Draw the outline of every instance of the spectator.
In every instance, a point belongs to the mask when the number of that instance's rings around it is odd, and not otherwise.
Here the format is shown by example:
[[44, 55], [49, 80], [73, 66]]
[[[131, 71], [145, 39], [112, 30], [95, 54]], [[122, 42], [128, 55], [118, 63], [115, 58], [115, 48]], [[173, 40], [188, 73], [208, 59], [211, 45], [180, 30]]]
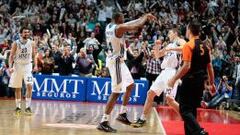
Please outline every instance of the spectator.
[[79, 53], [76, 60], [76, 65], [75, 69], [76, 73], [80, 75], [81, 76], [87, 77], [91, 77], [92, 75], [93, 70], [94, 66], [94, 62], [93, 57], [90, 57], [90, 56], [86, 54], [86, 49], [84, 48], [82, 48]]
[[36, 71], [41, 73], [43, 68], [43, 61], [44, 63], [43, 59], [44, 55], [44, 51], [40, 49], [39, 48], [37, 55], [36, 53], [35, 59], [38, 59], [36, 60], [37, 62], [37, 67], [38, 71]]
[[135, 50], [132, 52], [133, 54], [130, 53], [128, 49], [127, 54], [128, 61], [127, 63], [129, 67], [131, 73], [134, 79], [140, 79], [141, 75], [141, 71], [143, 68], [142, 63], [144, 55], [144, 53], [142, 52], [138, 52], [138, 50]]
[[97, 49], [95, 50], [99, 49], [100, 42], [99, 44], [98, 40], [95, 38], [95, 34], [96, 33], [92, 32], [90, 37], [86, 38], [83, 42], [85, 45], [86, 51], [87, 49], [87, 54], [92, 54], [93, 52], [93, 50]]
[[85, 43], [85, 47], [87, 51], [87, 55], [89, 55], [89, 57], [93, 57], [94, 59], [94, 63], [96, 62], [98, 66], [98, 58], [97, 60], [98, 55], [101, 51], [102, 46], [101, 48], [99, 41], [95, 38], [95, 33], [93, 32], [92, 31], [91, 35], [92, 36], [87, 38], [82, 42]]
[[135, 54], [132, 52], [140, 53], [141, 49], [141, 46], [142, 42], [138, 40], [140, 39], [136, 38], [133, 43], [130, 44], [129, 48], [129, 52], [133, 55]]
[[211, 101], [215, 94], [215, 92], [214, 94], [211, 90], [211, 85], [210, 87], [208, 78], [206, 78], [205, 83], [205, 90], [203, 92], [203, 100], [201, 101], [207, 102]]
[[218, 89], [217, 93], [214, 96], [211, 101], [207, 102], [203, 101], [201, 102], [201, 106], [204, 108], [214, 108], [218, 106], [216, 105], [219, 105], [224, 99], [228, 99], [231, 98], [233, 88], [231, 82], [228, 81], [228, 77], [224, 75], [220, 80], [220, 82], [217, 89]]
[[69, 47], [67, 46], [65, 47], [64, 48], [63, 53], [61, 57], [60, 56], [59, 65], [59, 74], [62, 75], [66, 75], [64, 76], [71, 75], [73, 72], [73, 67], [74, 59], [72, 55], [70, 53]]
[[44, 74], [48, 74], [49, 75], [53, 73], [54, 71], [54, 64], [55, 66], [54, 61], [54, 57], [53, 59], [51, 50], [47, 49], [46, 51], [45, 49], [45, 56], [44, 56], [42, 61], [43, 61], [42, 65], [42, 69], [41, 73]]
[[58, 46], [54, 44], [53, 46], [52, 44], [52, 55], [54, 59], [54, 65], [55, 63], [54, 67], [54, 71], [55, 73], [59, 73], [60, 61], [62, 54], [60, 51]]
[[237, 63], [234, 69], [233, 77], [236, 81], [234, 82], [236, 82], [235, 86], [237, 86], [237, 83], [240, 83], [240, 59], [238, 56], [235, 61], [237, 62]]
[[105, 67], [103, 69], [102, 67], [101, 77], [106, 78], [106, 77], [109, 78], [110, 76], [108, 69]]

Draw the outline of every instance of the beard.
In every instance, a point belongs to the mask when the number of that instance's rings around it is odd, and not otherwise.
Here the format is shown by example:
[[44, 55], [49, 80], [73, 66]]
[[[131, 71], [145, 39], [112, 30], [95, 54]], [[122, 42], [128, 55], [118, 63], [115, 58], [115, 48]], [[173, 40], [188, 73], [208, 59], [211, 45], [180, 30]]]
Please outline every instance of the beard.
[[25, 40], [28, 39], [29, 36], [26, 35], [24, 36], [21, 37]]

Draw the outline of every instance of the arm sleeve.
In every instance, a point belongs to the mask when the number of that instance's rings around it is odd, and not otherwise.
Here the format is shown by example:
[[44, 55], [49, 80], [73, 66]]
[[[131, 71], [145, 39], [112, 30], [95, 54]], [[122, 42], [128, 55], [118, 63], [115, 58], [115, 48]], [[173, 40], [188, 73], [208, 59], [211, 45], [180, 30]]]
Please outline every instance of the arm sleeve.
[[191, 62], [192, 58], [192, 51], [191, 47], [187, 44], [183, 46], [183, 61], [186, 61]]

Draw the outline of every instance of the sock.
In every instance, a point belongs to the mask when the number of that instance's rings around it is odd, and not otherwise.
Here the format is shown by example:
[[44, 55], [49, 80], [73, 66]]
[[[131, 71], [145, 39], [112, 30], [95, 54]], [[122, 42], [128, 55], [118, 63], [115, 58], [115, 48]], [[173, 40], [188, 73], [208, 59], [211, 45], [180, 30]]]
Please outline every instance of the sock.
[[102, 118], [101, 123], [106, 121], [110, 121], [109, 120], [110, 115], [104, 114]]
[[120, 110], [120, 114], [127, 113], [127, 107], [123, 105], [122, 105]]
[[146, 120], [146, 115], [144, 114], [142, 114], [140, 118], [142, 120]]
[[31, 98], [27, 98], [25, 99], [26, 101], [26, 108], [30, 107], [31, 105]]
[[16, 105], [16, 107], [21, 108], [21, 99], [15, 99]]

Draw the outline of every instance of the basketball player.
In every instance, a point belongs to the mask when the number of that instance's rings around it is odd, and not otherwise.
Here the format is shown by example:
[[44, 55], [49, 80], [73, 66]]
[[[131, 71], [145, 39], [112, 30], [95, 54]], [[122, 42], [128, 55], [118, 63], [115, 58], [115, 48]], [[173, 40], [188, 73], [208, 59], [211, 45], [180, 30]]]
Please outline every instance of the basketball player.
[[[179, 56], [179, 51], [181, 51], [181, 46], [182, 46], [186, 43], [185, 40], [182, 39], [178, 37], [178, 33], [177, 29], [171, 29], [168, 34], [169, 39], [171, 43], [166, 46], [167, 47], [163, 49], [155, 52], [156, 58], [164, 57], [161, 67], [163, 69], [160, 74], [150, 88], [150, 89], [147, 94], [147, 98], [145, 102], [143, 112], [141, 116], [136, 122], [131, 124], [134, 127], [139, 128], [137, 127], [142, 127], [146, 122], [146, 118], [147, 116], [150, 112], [152, 107], [153, 101], [155, 96], [159, 96], [162, 92], [167, 90], [167, 83], [170, 78], [174, 76], [177, 70], [177, 68], [179, 65], [178, 54]], [[174, 88], [174, 89], [171, 94], [174, 98], [176, 94], [177, 83], [175, 83]], [[155, 50], [159, 50], [159, 48], [155, 46]]]
[[[20, 30], [21, 35], [20, 39], [16, 40], [12, 45], [12, 46], [9, 59], [9, 71], [11, 74], [10, 78], [9, 87], [14, 88], [15, 90], [16, 109], [15, 110], [16, 115], [20, 115], [22, 111], [21, 110], [21, 95], [22, 81], [24, 80], [27, 89], [26, 92], [26, 96], [25, 101], [26, 99], [26, 105], [25, 112], [28, 116], [32, 114], [31, 106], [32, 90], [33, 81], [32, 70], [32, 62], [35, 55], [34, 52], [34, 48], [35, 44], [34, 41], [33, 41], [29, 39], [30, 35], [30, 29], [26, 27], [22, 27]], [[35, 65], [35, 70], [36, 68], [36, 63]]]
[[125, 124], [129, 125], [132, 123], [128, 120], [127, 115], [127, 108], [126, 106], [129, 100], [130, 94], [131, 96], [131, 91], [134, 85], [134, 81], [129, 70], [124, 62], [126, 55], [125, 48], [124, 33], [130, 31], [134, 30], [138, 30], [140, 28], [149, 20], [155, 20], [156, 18], [151, 14], [147, 14], [143, 16], [136, 20], [125, 23], [124, 22], [124, 17], [122, 13], [115, 13], [113, 16], [113, 21], [109, 24], [106, 27], [106, 31], [105, 31], [107, 43], [110, 45], [113, 51], [112, 54], [107, 57], [107, 63], [106, 63], [110, 73], [111, 77], [111, 84], [112, 92], [108, 100], [105, 110], [105, 112], [100, 123], [97, 128], [98, 129], [107, 132], [116, 132], [116, 129], [113, 129], [109, 124], [109, 120], [110, 114], [120, 94], [121, 93], [125, 93], [123, 96], [123, 102], [121, 107], [119, 117], [118, 115], [117, 120]]
[[183, 50], [183, 65], [178, 71], [168, 82], [168, 87], [173, 88], [176, 81], [181, 78], [182, 79], [182, 83], [178, 90], [180, 98], [179, 99], [179, 110], [181, 115], [184, 122], [185, 135], [207, 135], [208, 133], [202, 129], [196, 119], [197, 109], [200, 105], [201, 99], [203, 94], [205, 78], [208, 76], [210, 83], [212, 87], [212, 91], [215, 91], [214, 79], [214, 75], [210, 57], [210, 52], [207, 46], [203, 44], [199, 38], [200, 28], [200, 24], [197, 22], [192, 22], [187, 26], [186, 37], [190, 40], [184, 45]]

